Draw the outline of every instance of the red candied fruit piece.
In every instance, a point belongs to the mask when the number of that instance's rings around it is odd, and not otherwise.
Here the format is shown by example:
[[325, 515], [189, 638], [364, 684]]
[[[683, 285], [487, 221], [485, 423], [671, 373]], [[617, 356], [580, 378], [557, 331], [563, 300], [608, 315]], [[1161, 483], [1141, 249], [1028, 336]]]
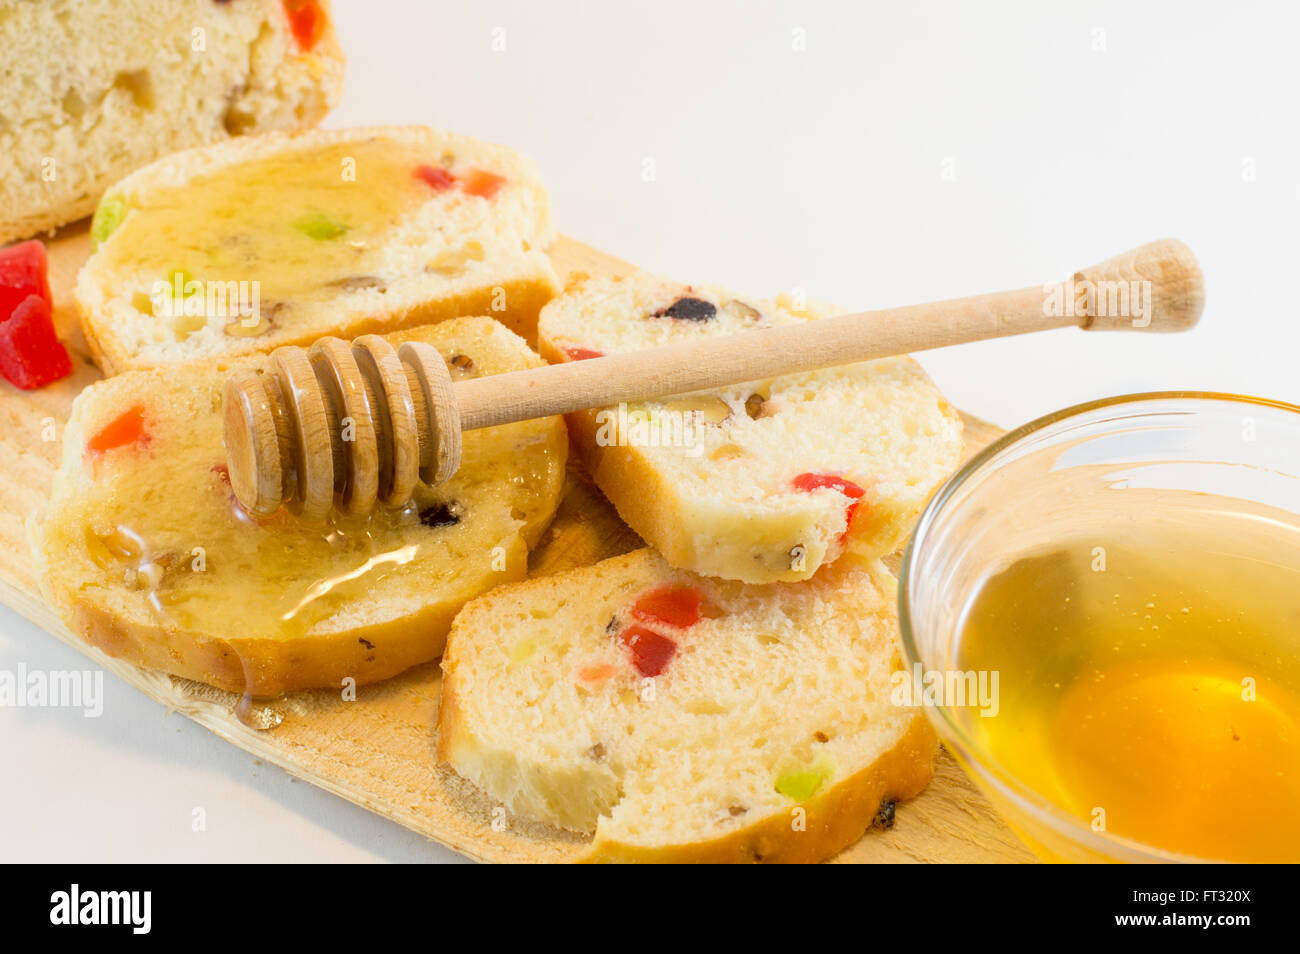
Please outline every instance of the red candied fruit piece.
[[144, 406], [136, 404], [100, 429], [87, 443], [87, 452], [93, 454], [101, 454], [111, 450], [144, 442], [147, 438], [144, 423]]
[[0, 251], [0, 322], [6, 321], [28, 297], [35, 295], [41, 298], [52, 308], [53, 302], [48, 282], [48, 264], [45, 246], [38, 240], [28, 240]]
[[317, 0], [282, 0], [291, 31], [302, 51], [310, 51], [320, 39], [325, 29], [326, 17]]
[[633, 665], [642, 676], [655, 677], [662, 673], [677, 651], [677, 645], [674, 640], [639, 625], [631, 625], [620, 634], [620, 639], [631, 651]]
[[52, 319], [50, 305], [45, 298], [34, 294], [29, 296], [0, 323], [0, 374], [18, 388], [26, 390], [36, 389], [67, 376], [72, 373], [72, 363], [66, 349], [57, 336]]
[[578, 361], [604, 357], [603, 353], [593, 350], [580, 347], [564, 348], [565, 357], [570, 361]]
[[629, 610], [634, 617], [649, 623], [657, 622], [680, 628], [685, 628], [695, 625], [702, 617], [703, 594], [689, 586], [668, 585], [651, 590], [641, 595]]
[[471, 169], [464, 178], [463, 189], [465, 193], [486, 199], [490, 199], [496, 195], [507, 181], [502, 177], [492, 173], [477, 169]]
[[447, 169], [426, 164], [422, 164], [414, 170], [414, 174], [437, 192], [447, 191], [459, 182], [464, 193], [486, 199], [494, 197], [506, 183], [506, 179], [495, 174], [477, 169], [471, 169], [459, 179]]
[[415, 169], [414, 175], [426, 183], [437, 192], [446, 191], [454, 185], [456, 180], [452, 174], [446, 169], [426, 164], [422, 164]]
[[803, 473], [794, 478], [792, 485], [797, 491], [810, 492], [824, 488], [836, 490], [852, 500], [846, 509], [846, 531], [840, 537], [841, 545], [846, 538], [848, 531], [861, 504], [861, 499], [865, 493], [864, 489], [855, 483], [837, 475]]
[[853, 499], [861, 498], [865, 492], [862, 487], [837, 475], [833, 475], [810, 473], [803, 473], [794, 478], [792, 484], [796, 490], [808, 492], [824, 488], [834, 489]]

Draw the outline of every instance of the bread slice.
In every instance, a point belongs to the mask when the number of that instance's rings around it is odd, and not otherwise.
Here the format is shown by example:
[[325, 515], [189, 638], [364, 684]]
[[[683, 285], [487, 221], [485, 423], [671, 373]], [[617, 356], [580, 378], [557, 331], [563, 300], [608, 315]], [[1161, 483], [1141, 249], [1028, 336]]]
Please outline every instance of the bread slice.
[[78, 275], [76, 296], [86, 336], [98, 362], [109, 372], [270, 350], [283, 344], [305, 344], [321, 336], [379, 333], [468, 314], [488, 314], [531, 340], [539, 309], [558, 288], [545, 248], [554, 237], [547, 195], [532, 163], [510, 150], [424, 127], [381, 127], [248, 137], [174, 155], [135, 172], [108, 190], [96, 213], [92, 234], [99, 246]]
[[[887, 556], [902, 542], [931, 491], [958, 465], [963, 447], [961, 419], [914, 360], [898, 357], [751, 383], [721, 391], [569, 415], [574, 446], [624, 520], [673, 565], [704, 574], [757, 583], [806, 579], [849, 548], [868, 558]], [[640, 275], [621, 279], [580, 279], [544, 309], [539, 326], [540, 353], [553, 363], [602, 354], [640, 350], [693, 338], [810, 321], [833, 313], [826, 305], [797, 307], [791, 300], [759, 301], [709, 286], [690, 286]]]
[[444, 679], [438, 739], [438, 757], [516, 814], [594, 836], [584, 861], [820, 861], [854, 842], [893, 801], [914, 797], [928, 782], [937, 741], [920, 711], [891, 703], [891, 675], [902, 666], [896, 649], [895, 582], [879, 562], [845, 558], [804, 583], [753, 585], [711, 580], [671, 568], [652, 550], [644, 549], [561, 575], [502, 587], [468, 604], [455, 620], [443, 663]]
[[[47, 509], [28, 523], [43, 593], [74, 633], [113, 656], [227, 689], [266, 697], [285, 690], [377, 681], [440, 655], [452, 617], [465, 601], [496, 584], [525, 576], [527, 555], [559, 505], [567, 444], [562, 419], [550, 418], [465, 433], [462, 468], [449, 482], [432, 489], [421, 485], [410, 505], [314, 527], [281, 510], [264, 521], [253, 520], [235, 502], [223, 464], [221, 390], [231, 370], [243, 366], [263, 367], [266, 359], [256, 357], [171, 370], [132, 372], [91, 385], [76, 399], [64, 437], [64, 454]], [[489, 318], [473, 317], [393, 334], [389, 341], [428, 341], [450, 360], [453, 376], [492, 374], [534, 366], [541, 362], [517, 336]]]
[[44, 0], [5, 3], [0, 11], [0, 48], [5, 49], [5, 80], [0, 95], [0, 243], [41, 232], [88, 215], [106, 188], [129, 172], [168, 153], [253, 132], [300, 129], [316, 124], [336, 101], [341, 88], [343, 57], [330, 19], [328, 0], [113, 0]]

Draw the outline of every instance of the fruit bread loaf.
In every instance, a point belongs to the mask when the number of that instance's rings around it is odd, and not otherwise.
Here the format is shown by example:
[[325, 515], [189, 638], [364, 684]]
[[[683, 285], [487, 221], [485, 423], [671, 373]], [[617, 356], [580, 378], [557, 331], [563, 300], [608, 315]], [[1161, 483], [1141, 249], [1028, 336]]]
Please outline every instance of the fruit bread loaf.
[[35, 234], [90, 214], [103, 190], [132, 170], [174, 151], [223, 140], [243, 133], [304, 128], [315, 124], [338, 99], [344, 62], [324, 0], [43, 0], [36, 2], [7, 0], [0, 4], [0, 47], [5, 51], [4, 84], [0, 104], [0, 242]]
[[708, 579], [670, 568], [653, 550], [644, 549], [561, 575], [502, 587], [469, 603], [455, 620], [447, 648], [438, 735], [438, 756], [515, 814], [593, 836], [584, 861], [819, 861], [855, 842], [880, 814], [892, 821], [892, 802], [914, 796], [928, 783], [937, 742], [920, 710], [893, 704], [890, 685], [901, 664], [896, 647], [895, 582], [880, 563], [847, 556], [806, 582], [751, 585]]
[[91, 233], [97, 249], [78, 275], [76, 295], [84, 332], [96, 359], [109, 372], [308, 343], [321, 336], [378, 333], [468, 314], [488, 314], [531, 339], [540, 307], [556, 290], [556, 278], [544, 250], [554, 237], [548, 198], [532, 163], [510, 150], [424, 127], [382, 127], [249, 137], [174, 155], [139, 170], [109, 189], [96, 210]]
[[[358, 517], [334, 516], [325, 526], [313, 526], [282, 509], [265, 520], [254, 519], [240, 508], [229, 487], [222, 440], [222, 391], [230, 371], [241, 366], [263, 367], [265, 358], [195, 364], [180, 375], [171, 370], [132, 372], [92, 385], [77, 398], [64, 436], [63, 459], [47, 510], [28, 522], [44, 596], [76, 634], [113, 656], [227, 689], [262, 697], [297, 688], [373, 682], [440, 655], [451, 619], [464, 602], [498, 583], [524, 577], [528, 548], [535, 543], [559, 504], [567, 446], [562, 419], [555, 417], [465, 433], [462, 467], [451, 480], [432, 489], [421, 485], [410, 505]], [[515, 370], [541, 364], [522, 340], [491, 319], [470, 317], [390, 335], [389, 342], [424, 341], [436, 347], [448, 361], [454, 378]]]
[[[761, 381], [719, 391], [569, 415], [573, 445], [624, 520], [673, 565], [704, 574], [751, 582], [804, 580], [849, 548], [871, 558], [889, 554], [902, 542], [928, 496], [958, 463], [962, 449], [961, 419], [914, 361], [898, 357]], [[791, 300], [759, 301], [711, 287], [683, 285], [646, 276], [618, 279], [580, 279], [544, 309], [539, 324], [540, 352], [552, 363], [643, 349], [690, 339], [813, 320], [831, 313], [826, 306], [796, 307]]]

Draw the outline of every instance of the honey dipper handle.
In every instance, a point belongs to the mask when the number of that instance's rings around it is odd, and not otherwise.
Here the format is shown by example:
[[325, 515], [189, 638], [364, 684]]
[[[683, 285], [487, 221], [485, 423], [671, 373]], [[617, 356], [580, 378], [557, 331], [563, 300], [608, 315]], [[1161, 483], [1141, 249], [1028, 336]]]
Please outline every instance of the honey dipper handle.
[[1178, 240], [1164, 239], [1129, 250], [1076, 273], [1067, 284], [1067, 292], [1073, 292], [1080, 326], [1087, 330], [1142, 330], [1156, 332], [1180, 332], [1192, 328], [1200, 318], [1204, 305], [1204, 284], [1202, 272], [1190, 248]]
[[1070, 280], [1010, 291], [843, 316], [728, 336], [690, 341], [641, 352], [614, 355], [460, 382], [454, 388], [462, 429], [469, 430], [550, 415], [706, 389], [957, 344], [1070, 326], [1099, 330], [1182, 331], [1196, 324], [1205, 300], [1200, 270], [1188, 247], [1175, 240], [1163, 240], [1139, 247], [1076, 273]]

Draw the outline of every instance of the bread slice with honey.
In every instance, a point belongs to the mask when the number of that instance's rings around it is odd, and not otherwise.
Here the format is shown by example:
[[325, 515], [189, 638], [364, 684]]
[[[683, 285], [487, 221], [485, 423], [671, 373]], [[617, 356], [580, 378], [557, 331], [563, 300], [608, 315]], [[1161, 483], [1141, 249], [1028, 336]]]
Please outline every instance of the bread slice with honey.
[[[47, 508], [28, 522], [42, 593], [74, 633], [113, 656], [227, 689], [265, 697], [285, 690], [377, 681], [440, 655], [452, 617], [466, 601], [499, 583], [524, 577], [528, 552], [550, 520], [561, 496], [567, 448], [563, 420], [554, 417], [465, 433], [462, 464], [455, 477], [433, 489], [421, 485], [409, 505], [360, 517], [334, 516], [324, 527], [307, 523], [281, 509], [264, 520], [253, 519], [236, 503], [228, 482], [222, 439], [222, 388], [232, 369], [266, 366], [263, 356], [185, 368], [127, 373], [92, 385], [76, 399], [64, 436], [63, 458]], [[395, 333], [389, 341], [427, 341], [447, 358], [454, 378], [517, 370], [541, 364], [520, 338], [489, 318], [472, 317]]]
[[33, 235], [88, 215], [106, 188], [131, 171], [169, 153], [256, 132], [299, 129], [315, 125], [339, 97], [344, 61], [330, 18], [328, 0], [96, 0], [43, 0], [5, 3], [0, 11], [0, 48], [5, 49], [5, 77], [0, 102], [0, 242]]
[[[873, 559], [893, 552], [904, 539], [929, 494], [959, 463], [963, 445], [961, 419], [914, 360], [896, 357], [751, 383], [719, 391], [572, 414], [568, 418], [575, 448], [623, 519], [674, 566], [705, 574], [754, 583], [807, 579], [848, 549]], [[796, 306], [789, 298], [763, 302], [709, 286], [692, 286], [641, 275], [618, 279], [580, 279], [544, 309], [539, 324], [539, 350], [552, 363], [649, 348], [696, 338], [810, 321], [833, 313], [826, 305]]]
[[879, 562], [846, 557], [803, 583], [754, 585], [708, 579], [670, 568], [653, 550], [644, 549], [571, 572], [500, 588], [468, 604], [455, 620], [443, 663], [444, 679], [438, 738], [438, 756], [516, 815], [592, 835], [585, 861], [816, 862], [855, 842], [882, 812], [891, 817], [893, 802], [917, 795], [929, 779], [937, 742], [921, 711], [891, 701], [892, 675], [902, 667], [896, 646], [895, 581]]
[[554, 237], [547, 194], [532, 163], [509, 149], [424, 127], [378, 127], [249, 137], [171, 156], [136, 172], [110, 188], [100, 203], [91, 230], [97, 248], [78, 276], [76, 294], [84, 332], [98, 363], [109, 372], [266, 351], [285, 344], [306, 344], [326, 334], [345, 337], [390, 331], [468, 314], [488, 314], [531, 340], [539, 308], [556, 292], [556, 278], [544, 250]]

